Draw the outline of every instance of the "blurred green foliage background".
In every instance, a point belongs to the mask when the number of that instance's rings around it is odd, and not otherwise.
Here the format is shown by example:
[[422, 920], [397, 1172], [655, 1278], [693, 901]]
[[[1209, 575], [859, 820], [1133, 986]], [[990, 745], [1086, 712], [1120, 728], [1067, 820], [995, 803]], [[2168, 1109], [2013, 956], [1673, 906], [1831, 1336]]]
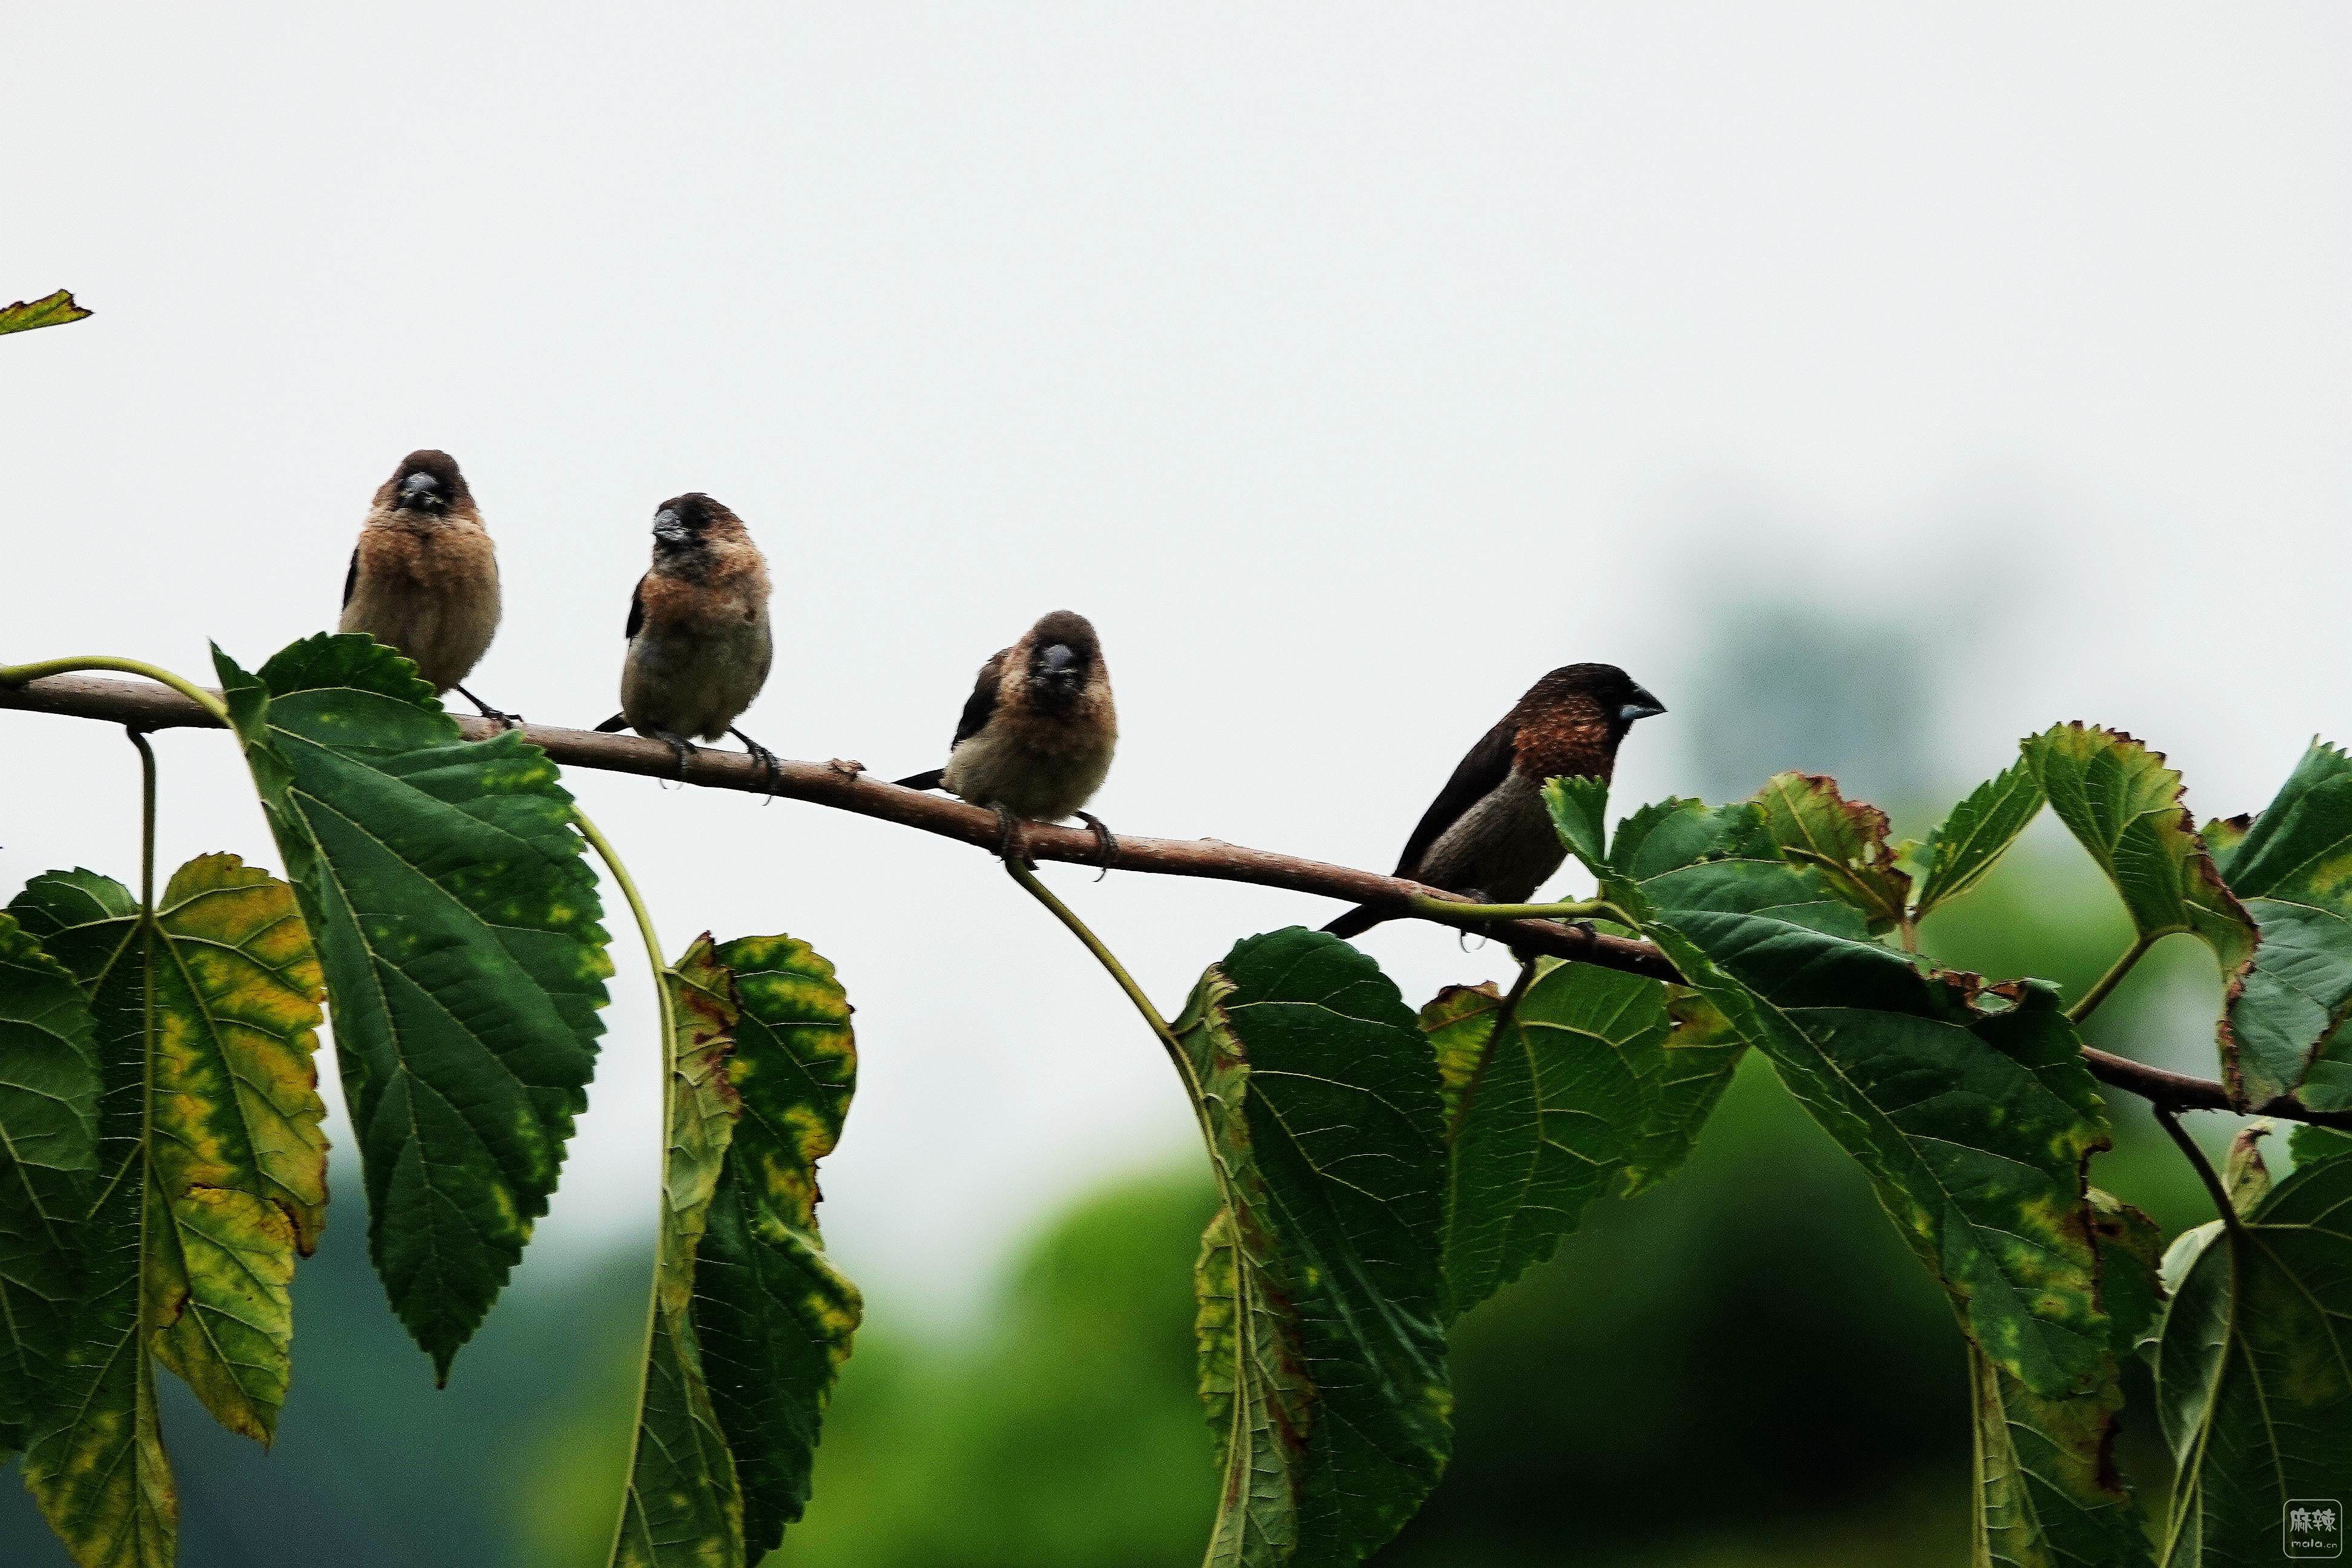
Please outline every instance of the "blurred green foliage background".
[[[1641, 1199], [1599, 1204], [1558, 1256], [1468, 1318], [1454, 1341], [1457, 1448], [1449, 1478], [1381, 1563], [1391, 1568], [1763, 1568], [1965, 1563], [1970, 1446], [1961, 1344], [1942, 1292], [1909, 1255], [1855, 1168], [1751, 1058], [1681, 1173]], [[823, 1568], [1171, 1568], [1198, 1562], [1215, 1477], [1194, 1379], [1191, 1270], [1211, 1201], [1204, 1169], [1191, 1163], [1082, 1194], [1016, 1252], [978, 1330], [942, 1329], [877, 1291], [826, 1424], [812, 1510], [772, 1563]], [[395, 1324], [364, 1261], [362, 1227], [348, 1208], [298, 1280], [297, 1376], [275, 1456], [224, 1434], [166, 1377], [166, 1431], [184, 1491], [184, 1563], [208, 1568], [283, 1560], [281, 1542], [307, 1542], [299, 1561], [362, 1568], [587, 1568], [604, 1562], [625, 1462], [651, 1239], [588, 1261], [529, 1261], [442, 1393]], [[1723, 738], [1693, 769], [1710, 799], [1745, 795], [1773, 770], [1801, 764], [1840, 774], [1852, 793], [1895, 806], [1898, 833], [1922, 834], [1973, 780], [1929, 777], [1915, 723], [1929, 661], [1867, 627], [1806, 626], [1794, 610], [1746, 616], [1709, 668], [1729, 674], [1692, 704], [1692, 731]], [[1983, 889], [1933, 917], [1923, 934], [1937, 960], [1998, 976], [2035, 973], [2079, 990], [2128, 942], [2121, 906], [2061, 829], [2045, 816]], [[2219, 984], [2206, 950], [2185, 940], [2162, 946], [2095, 1019], [2096, 1042], [2144, 1059], [2210, 1074]], [[2194, 1178], [2133, 1101], [2093, 1177], [2175, 1230], [2210, 1216]], [[35, 1568], [65, 1563], [19, 1488], [0, 1492], [0, 1564]], [[2155, 1510], [2167, 1471], [2138, 1369], [2120, 1458]]]

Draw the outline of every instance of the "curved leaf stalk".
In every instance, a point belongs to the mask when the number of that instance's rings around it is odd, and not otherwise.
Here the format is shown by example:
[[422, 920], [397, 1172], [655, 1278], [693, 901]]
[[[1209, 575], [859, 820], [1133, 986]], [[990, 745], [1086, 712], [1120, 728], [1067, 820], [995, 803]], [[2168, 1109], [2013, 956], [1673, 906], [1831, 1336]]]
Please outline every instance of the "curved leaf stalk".
[[[1515, 1023], [1517, 1011], [1536, 976], [1538, 963], [1531, 958], [1520, 963], [1518, 974], [1495, 1010], [1491, 1027], [1486, 1035], [1486, 1047], [1478, 1051], [1458, 1086], [1449, 1086], [1452, 1089], [1447, 1109], [1447, 1134], [1449, 1145], [1457, 1143], [1496, 1053], [1492, 1045]], [[1440, 1061], [1442, 1075], [1447, 1064]]]
[[1208, 1092], [1173, 1029], [1120, 962], [1082, 920], [1016, 858], [1004, 860], [1007, 872], [1082, 942], [1116, 981], [1150, 1028], [1183, 1079], [1214, 1167], [1221, 1202], [1230, 1200], [1230, 1172], [1226, 1170], [1206, 1109]]
[[0, 686], [14, 686], [51, 676], [91, 670], [102, 670], [138, 675], [168, 687], [199, 704], [226, 729], [231, 725], [229, 711], [221, 697], [171, 671], [142, 661], [111, 656], [72, 656], [21, 665], [0, 666]]
[[[1210, 1113], [1210, 1088], [1171, 1026], [1118, 958], [1088, 926], [1015, 857], [1004, 860], [1006, 871], [1079, 940], [1118, 984], [1160, 1043], [1183, 1082], [1210, 1159], [1219, 1203], [1219, 1219], [1213, 1224], [1203, 1263], [1230, 1250], [1231, 1235], [1224, 1236], [1225, 1247], [1218, 1246], [1220, 1227], [1229, 1233], [1241, 1208], [1241, 1193]], [[1233, 1314], [1236, 1364], [1246, 1368], [1273, 1359], [1269, 1350], [1255, 1343], [1259, 1314], [1244, 1310]], [[1244, 1562], [1249, 1549], [1242, 1541], [1228, 1538], [1227, 1527], [1234, 1510], [1223, 1508], [1204, 1557], [1204, 1564]], [[1237, 1397], [1231, 1400], [1232, 1428], [1224, 1435], [1224, 1453], [1229, 1456], [1248, 1454], [1249, 1401]]]
[[2189, 1163], [2217, 1209], [2221, 1223], [2230, 1231], [2242, 1235], [2243, 1224], [2238, 1205], [2233, 1202], [2228, 1188], [2201, 1149], [2180, 1123], [2178, 1113], [2168, 1108], [2158, 1107], [2154, 1112], [2156, 1119]]
[[1341, 1568], [1389, 1542], [1434, 1486], [1450, 1450], [1451, 1396], [1444, 1364], [1444, 1276], [1435, 1249], [1418, 1244], [1441, 1226], [1444, 1124], [1436, 1062], [1400, 995], [1370, 960], [1338, 938], [1296, 928], [1245, 940], [1202, 974], [1181, 1019], [1171, 1026], [1101, 941], [1023, 865], [1007, 871], [1085, 944], [1128, 994], [1179, 1068], [1207, 1144], [1221, 1201], [1195, 1268], [1202, 1394], [1217, 1442], [1221, 1500], [1203, 1559], [1209, 1568]]
[[2065, 1011], [2069, 1024], [2079, 1026], [2105, 1001], [2158, 941], [2158, 937], [2144, 935], [2137, 939], [2094, 984]]
[[[574, 805], [573, 819], [583, 837], [595, 852], [627, 902], [637, 927], [652, 974], [657, 1003], [661, 1047], [660, 1087], [665, 1153], [657, 1248], [666, 1251], [670, 1231], [667, 1190], [669, 1131], [674, 1124], [678, 1059], [673, 985], [676, 975], [667, 963], [647, 906], [616, 850], [587, 815]], [[646, 1432], [642, 1415], [647, 1400], [663, 1312], [664, 1276], [672, 1266], [671, 1258], [659, 1257], [649, 1292], [638, 1364], [639, 1381], [635, 1405], [641, 1416], [634, 1430], [629, 1468], [630, 1481], [616, 1524], [610, 1560], [616, 1563], [625, 1561], [631, 1520], [642, 1517], [635, 1482], [641, 1462]]]

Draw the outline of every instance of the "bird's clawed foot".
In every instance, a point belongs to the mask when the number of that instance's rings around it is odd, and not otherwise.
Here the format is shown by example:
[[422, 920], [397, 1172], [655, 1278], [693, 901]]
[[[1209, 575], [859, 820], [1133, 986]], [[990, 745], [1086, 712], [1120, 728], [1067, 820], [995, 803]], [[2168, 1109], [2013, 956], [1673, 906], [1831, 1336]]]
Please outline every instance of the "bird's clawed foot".
[[686, 781], [687, 767], [696, 750], [693, 744], [684, 737], [667, 731], [654, 729], [640, 730], [640, 733], [666, 743], [672, 751], [675, 760], [674, 780], [682, 784]]
[[1105, 823], [1093, 814], [1082, 810], [1074, 814], [1079, 820], [1086, 824], [1096, 838], [1099, 851], [1097, 862], [1100, 868], [1097, 881], [1104, 879], [1112, 867], [1118, 849], [1116, 837]]
[[773, 752], [744, 733], [740, 729], [730, 727], [730, 733], [740, 742], [759, 765], [764, 791], [763, 805], [775, 796], [781, 779], [781, 766]]
[[481, 717], [497, 723], [505, 731], [521, 727], [524, 722], [523, 716], [516, 712], [509, 712], [493, 708], [461, 685], [452, 688], [475, 705]]
[[993, 806], [999, 827], [997, 851], [999, 857], [1009, 863], [1016, 861], [1033, 871], [1036, 868], [1023, 847], [1019, 818], [1006, 806], [1000, 803]]

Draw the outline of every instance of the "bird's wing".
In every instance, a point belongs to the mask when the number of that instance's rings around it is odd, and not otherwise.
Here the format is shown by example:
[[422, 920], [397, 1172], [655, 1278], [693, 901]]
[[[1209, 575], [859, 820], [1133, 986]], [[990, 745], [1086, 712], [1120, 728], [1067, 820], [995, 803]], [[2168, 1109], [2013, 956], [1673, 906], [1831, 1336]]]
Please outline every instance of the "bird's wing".
[[643, 591], [646, 579], [642, 576], [634, 589], [625, 633], [625, 639], [634, 639], [643, 626], [645, 616], [644, 612]]
[[1465, 755], [1416, 826], [1401, 856], [1395, 875], [1412, 878], [1422, 858], [1442, 835], [1484, 797], [1507, 780], [1513, 767], [1517, 724], [1512, 717], [1497, 722]]
[[342, 605], [347, 608], [355, 590], [360, 554], [359, 548], [355, 546], [351, 558], [342, 594]]
[[1006, 650], [1000, 650], [981, 667], [974, 688], [961, 714], [950, 749], [979, 732], [986, 725], [995, 710], [1000, 675], [1006, 657]]

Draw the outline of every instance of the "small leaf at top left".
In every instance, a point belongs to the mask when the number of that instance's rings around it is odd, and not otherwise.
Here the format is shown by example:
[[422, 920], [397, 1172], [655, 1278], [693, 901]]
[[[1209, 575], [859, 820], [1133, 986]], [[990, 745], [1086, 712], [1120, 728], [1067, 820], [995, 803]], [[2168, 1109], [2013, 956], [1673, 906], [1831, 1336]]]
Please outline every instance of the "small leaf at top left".
[[67, 323], [89, 318], [92, 312], [76, 302], [70, 291], [60, 289], [47, 297], [28, 301], [18, 301], [0, 309], [0, 335]]

